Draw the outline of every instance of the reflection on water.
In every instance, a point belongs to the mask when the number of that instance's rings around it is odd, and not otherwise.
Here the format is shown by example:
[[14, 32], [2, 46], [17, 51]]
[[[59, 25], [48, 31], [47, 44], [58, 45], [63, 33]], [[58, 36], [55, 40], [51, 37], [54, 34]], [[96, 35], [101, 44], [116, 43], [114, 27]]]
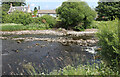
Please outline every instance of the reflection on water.
[[68, 46], [64, 46], [60, 43], [55, 42], [39, 41], [33, 41], [27, 42], [23, 41], [22, 43], [18, 43], [17, 41], [9, 40], [3, 40], [2, 43], [3, 41], [2, 47], [3, 45], [2, 52], [3, 65], [2, 69], [3, 75], [18, 74], [18, 75], [22, 73], [25, 75], [27, 73], [25, 69], [23, 69], [23, 64], [26, 64], [30, 62], [34, 65], [32, 66], [36, 66], [35, 68], [40, 70], [40, 72], [50, 72], [55, 69], [59, 69], [64, 67], [68, 65], [72, 65], [76, 66], [80, 64], [85, 64], [83, 63], [89, 62], [93, 60], [93, 54], [91, 54], [82, 50], [83, 47], [82, 46], [74, 45]]

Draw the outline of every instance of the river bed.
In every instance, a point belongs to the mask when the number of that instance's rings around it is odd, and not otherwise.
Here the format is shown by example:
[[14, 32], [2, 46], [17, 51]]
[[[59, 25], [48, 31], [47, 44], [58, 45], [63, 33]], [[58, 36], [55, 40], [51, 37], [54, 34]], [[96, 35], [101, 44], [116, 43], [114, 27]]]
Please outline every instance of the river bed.
[[[2, 39], [2, 74], [5, 75], [19, 75], [23, 74], [24, 75], [28, 75], [28, 74], [27, 70], [22, 66], [25, 64], [31, 63], [34, 68], [39, 69], [39, 71], [40, 73], [45, 72], [43, 73], [48, 73], [54, 70], [58, 70], [63, 68], [64, 67], [68, 65], [76, 66], [80, 64], [86, 64], [88, 61], [89, 63], [93, 62], [93, 60], [94, 54], [88, 52], [83, 50], [84, 46], [82, 46], [74, 44], [68, 45], [64, 45], [59, 42], [41, 41], [37, 40], [31, 41], [23, 41], [25, 40], [20, 41], [20, 42], [16, 40], [6, 39]], [[63, 37], [65, 36], [47, 35], [10, 35], [6, 37], [10, 37], [13, 38], [24, 37], [29, 37], [46, 38], [54, 38]]]

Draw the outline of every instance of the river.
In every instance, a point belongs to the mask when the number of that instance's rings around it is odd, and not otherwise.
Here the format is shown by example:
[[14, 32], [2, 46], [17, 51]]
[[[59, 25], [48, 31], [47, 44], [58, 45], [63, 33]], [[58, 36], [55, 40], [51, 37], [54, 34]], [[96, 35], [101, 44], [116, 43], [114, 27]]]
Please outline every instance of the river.
[[[87, 62], [91, 63], [94, 59], [93, 58], [94, 54], [88, 52], [84, 50], [83, 51], [84, 46], [82, 46], [74, 44], [68, 45], [64, 45], [58, 42], [40, 41], [35, 41], [37, 40], [31, 41], [24, 41], [24, 40], [19, 42], [19, 41], [8, 39], [2, 39], [2, 74], [5, 75], [21, 75], [19, 74], [27, 75], [29, 74], [25, 68], [23, 68], [23, 65], [30, 63], [31, 63], [34, 68], [37, 69], [36, 71], [47, 73], [48, 73], [54, 70], [58, 70], [63, 68], [64, 67], [68, 65], [76, 66], [80, 64], [86, 64]], [[29, 37], [46, 38], [53, 38], [62, 37], [64, 36], [48, 35], [10, 35], [6, 37], [10, 37], [12, 38], [25, 37]]]

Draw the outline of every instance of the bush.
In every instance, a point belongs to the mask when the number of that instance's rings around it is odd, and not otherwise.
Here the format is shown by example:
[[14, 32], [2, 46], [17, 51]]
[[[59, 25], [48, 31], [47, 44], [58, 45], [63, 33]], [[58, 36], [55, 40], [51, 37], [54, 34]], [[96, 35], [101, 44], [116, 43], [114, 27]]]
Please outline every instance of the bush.
[[99, 30], [99, 33], [98, 31], [97, 36], [99, 41], [98, 45], [101, 46], [102, 49], [101, 52], [98, 53], [102, 56], [103, 60], [105, 60], [107, 64], [112, 66], [112, 68], [114, 68], [120, 71], [120, 43], [119, 39], [120, 39], [118, 35], [119, 35], [118, 32], [119, 28], [118, 30], [118, 20], [114, 20], [114, 21], [107, 23], [101, 24], [103, 25], [98, 26]]
[[49, 15], [43, 15], [41, 18], [43, 23], [48, 24], [49, 24], [50, 29], [51, 28], [56, 25], [56, 19], [53, 17]]
[[40, 17], [36, 17], [38, 18], [33, 18], [33, 23], [38, 24], [44, 24], [42, 22], [42, 18]]
[[10, 14], [7, 14], [4, 19], [4, 23], [13, 23], [26, 25], [33, 22], [33, 20], [30, 14], [29, 13], [25, 13], [20, 11], [16, 11]]
[[87, 26], [89, 26], [94, 19], [96, 15], [96, 12], [89, 7], [88, 4], [82, 1], [76, 0], [76, 2], [70, 2], [70, 0], [67, 1], [69, 2], [63, 2], [61, 6], [56, 9], [57, 15], [58, 13], [60, 18], [61, 18], [63, 24], [64, 22], [64, 27], [67, 28], [70, 26], [71, 27], [73, 27], [78, 26], [78, 25], [83, 23], [84, 24], [80, 26], [83, 26], [86, 30]]

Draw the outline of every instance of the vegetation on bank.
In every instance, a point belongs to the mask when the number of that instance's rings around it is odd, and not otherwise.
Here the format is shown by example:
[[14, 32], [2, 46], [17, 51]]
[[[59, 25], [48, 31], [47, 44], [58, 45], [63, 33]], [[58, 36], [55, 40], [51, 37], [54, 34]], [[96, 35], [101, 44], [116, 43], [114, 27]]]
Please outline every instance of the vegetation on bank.
[[30, 13], [26, 13], [19, 11], [14, 11], [13, 13], [7, 14], [4, 18], [3, 23], [11, 23], [20, 24], [27, 25], [32, 23], [39, 24], [47, 24], [51, 26], [55, 25], [56, 23], [56, 19], [49, 15], [45, 15], [40, 17], [34, 18], [32, 17]]
[[53, 70], [52, 72], [48, 73], [47, 74], [47, 69], [43, 69], [46, 70], [46, 73], [42, 72], [40, 72], [39, 68], [35, 68], [32, 63], [24, 64], [23, 66], [26, 70], [29, 75], [97, 75], [101, 76], [112, 75], [116, 76], [120, 75], [118, 71], [116, 72], [105, 64], [102, 60], [101, 62], [90, 64], [91, 63], [87, 63], [87, 65], [82, 65], [84, 64], [79, 65], [76, 67], [69, 65], [65, 67], [60, 69], [61, 70]]
[[89, 63], [86, 65], [80, 65], [76, 67], [71, 66], [69, 65], [65, 67], [64, 68], [59, 70], [60, 71], [55, 70], [49, 74], [52, 75], [99, 75], [103, 76], [108, 75], [119, 75], [119, 72], [114, 72], [113, 69], [110, 68], [102, 62], [99, 64], [100, 63], [95, 63], [90, 65]]
[[116, 71], [120, 71], [120, 44], [119, 29], [119, 20], [115, 19], [117, 20], [112, 21], [114, 22], [109, 22], [108, 24], [104, 23], [103, 25], [98, 26], [99, 30], [97, 34], [98, 39], [99, 41], [98, 45], [101, 46], [102, 49], [99, 53], [100, 57], [101, 55], [102, 60], [105, 60], [103, 61], [113, 69]]
[[76, 30], [82, 30], [87, 28], [87, 26], [90, 26], [91, 22], [95, 19], [96, 15], [96, 12], [92, 9], [90, 8], [86, 2], [77, 0], [73, 0], [76, 2], [71, 2], [71, 0], [70, 0], [63, 2], [61, 6], [56, 9], [57, 15], [58, 13], [60, 20], [61, 18], [61, 23], [62, 23], [61, 27], [68, 29], [69, 28]]
[[0, 27], [1, 31], [15, 31], [28, 30], [42, 30], [51, 29], [48, 25], [42, 24], [30, 24], [25, 26], [21, 24], [2, 24], [1, 29]]
[[[42, 30], [49, 29], [54, 27], [56, 23], [56, 19], [53, 17], [49, 15], [45, 15], [40, 17], [34, 18], [31, 17], [31, 14], [22, 12], [20, 11], [16, 11], [10, 14], [5, 15], [3, 21], [3, 25], [2, 23], [1, 30], [4, 31], [11, 31], [26, 30]], [[10, 24], [12, 23], [16, 23], [14, 24]], [[19, 25], [14, 25], [17, 24]]]

